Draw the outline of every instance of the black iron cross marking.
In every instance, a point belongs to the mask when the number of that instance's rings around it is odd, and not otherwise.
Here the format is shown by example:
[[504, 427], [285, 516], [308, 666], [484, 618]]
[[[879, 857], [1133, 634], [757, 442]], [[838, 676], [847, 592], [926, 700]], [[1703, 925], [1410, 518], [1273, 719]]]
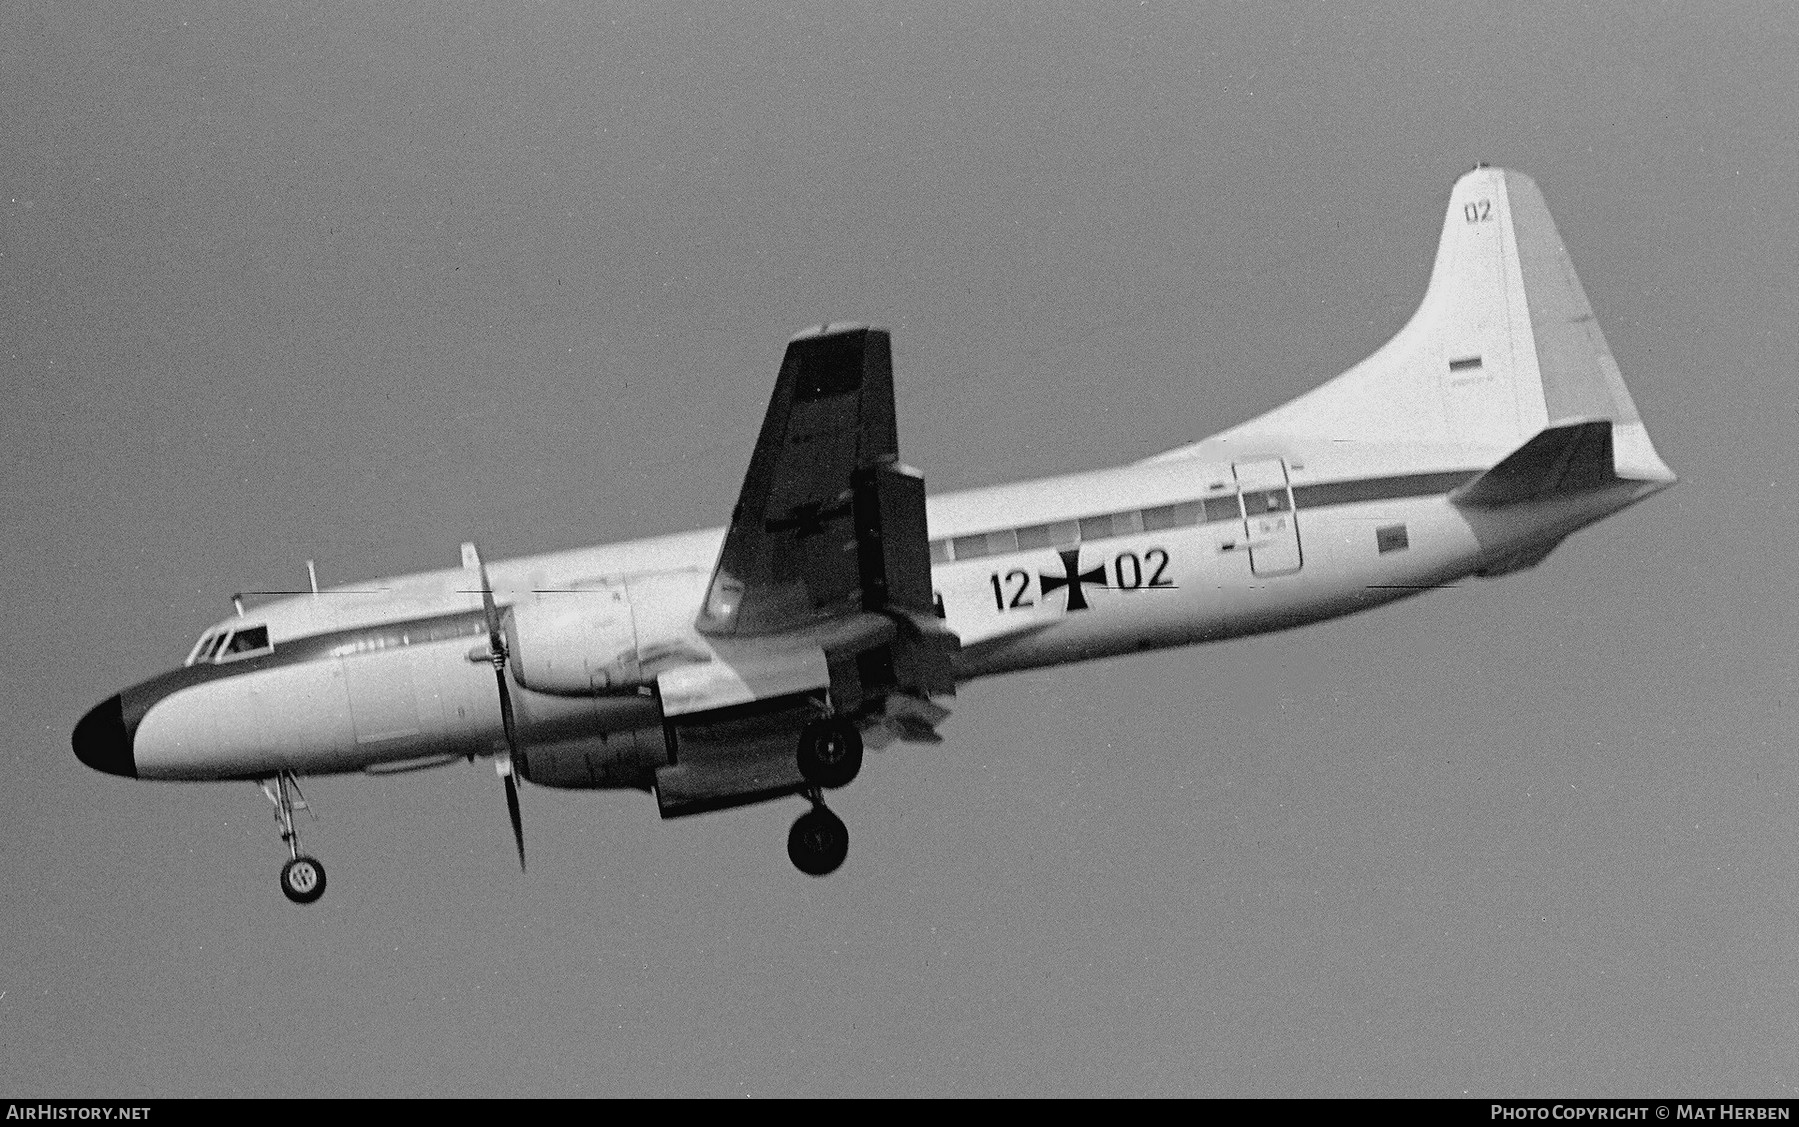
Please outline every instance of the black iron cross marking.
[[811, 501], [803, 502], [792, 507], [785, 518], [765, 520], [765, 531], [770, 533], [793, 531], [799, 539], [822, 534], [825, 524], [852, 515], [852, 506], [848, 501], [839, 500], [835, 502]]
[[1064, 587], [1068, 587], [1067, 611], [1071, 612], [1090, 608], [1084, 594], [1084, 585], [1090, 583], [1103, 587], [1107, 586], [1104, 564], [1084, 573], [1079, 571], [1079, 548], [1058, 551], [1066, 575], [1060, 577], [1040, 574], [1041, 591], [1045, 597], [1055, 590]]

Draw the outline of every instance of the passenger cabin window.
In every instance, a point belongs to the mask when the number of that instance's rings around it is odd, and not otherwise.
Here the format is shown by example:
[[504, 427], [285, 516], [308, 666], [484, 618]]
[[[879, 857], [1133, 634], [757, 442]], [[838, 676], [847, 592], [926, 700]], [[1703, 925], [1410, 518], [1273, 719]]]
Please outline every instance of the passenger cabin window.
[[969, 559], [987, 555], [987, 538], [985, 534], [955, 538], [952, 543], [956, 559]]
[[1143, 528], [1147, 531], [1154, 531], [1191, 526], [1201, 522], [1202, 508], [1200, 502], [1185, 502], [1144, 510], [1142, 514]]
[[1242, 496], [1246, 514], [1252, 516], [1265, 513], [1289, 511], [1291, 507], [1285, 489], [1264, 491], [1244, 492]]
[[1031, 526], [1017, 530], [1018, 548], [1023, 549], [1055, 548], [1078, 543], [1079, 525], [1072, 520], [1057, 523]]
[[1112, 537], [1113, 533], [1113, 519], [1111, 515], [1084, 518], [1078, 523], [1080, 538], [1083, 542]]
[[1240, 520], [1241, 514], [1237, 496], [1233, 495], [1208, 499], [1203, 502], [1205, 523]]

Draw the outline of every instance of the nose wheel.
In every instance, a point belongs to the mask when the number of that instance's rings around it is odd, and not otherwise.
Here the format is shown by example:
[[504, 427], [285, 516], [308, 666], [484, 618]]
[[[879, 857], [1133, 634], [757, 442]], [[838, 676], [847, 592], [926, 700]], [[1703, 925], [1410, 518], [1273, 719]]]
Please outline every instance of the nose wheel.
[[812, 809], [798, 818], [791, 827], [788, 838], [788, 852], [793, 864], [802, 872], [815, 877], [825, 876], [839, 868], [846, 858], [848, 849], [847, 827], [841, 819], [823, 805], [821, 796], [815, 788], [806, 795], [814, 804]]
[[298, 904], [308, 904], [320, 899], [326, 888], [325, 869], [317, 859], [303, 855], [294, 816], [295, 809], [311, 811], [292, 773], [284, 771], [277, 776], [272, 787], [264, 781], [260, 788], [276, 809], [276, 818], [281, 828], [281, 839], [288, 848], [290, 859], [280, 871], [280, 884], [283, 894], [291, 901]]
[[296, 856], [283, 866], [280, 877], [282, 891], [291, 902], [302, 904], [314, 902], [322, 896], [326, 887], [326, 875], [323, 867], [316, 859], [306, 856]]

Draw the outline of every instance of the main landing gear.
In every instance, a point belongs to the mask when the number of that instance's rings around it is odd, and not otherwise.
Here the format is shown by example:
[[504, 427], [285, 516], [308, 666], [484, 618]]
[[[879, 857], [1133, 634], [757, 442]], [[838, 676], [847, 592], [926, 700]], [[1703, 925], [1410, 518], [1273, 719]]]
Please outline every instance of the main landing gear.
[[301, 846], [293, 815], [296, 808], [311, 811], [292, 773], [284, 771], [276, 776], [273, 788], [265, 781], [261, 786], [263, 793], [276, 806], [276, 818], [281, 827], [281, 837], [290, 854], [290, 859], [280, 871], [281, 890], [289, 900], [299, 904], [312, 903], [322, 896], [326, 887], [326, 875], [322, 864], [314, 858], [300, 854]]
[[863, 759], [863, 742], [859, 731], [853, 721], [840, 717], [825, 717], [808, 723], [801, 733], [797, 753], [798, 767], [803, 777], [816, 788], [836, 789], [850, 783], [858, 775]]
[[825, 876], [839, 868], [848, 854], [848, 829], [840, 818], [823, 805], [823, 790], [844, 787], [858, 775], [863, 759], [863, 741], [855, 722], [840, 716], [826, 716], [808, 723], [800, 735], [797, 751], [797, 768], [810, 785], [801, 792], [812, 804], [812, 809], [795, 821], [788, 835], [789, 858], [800, 871], [812, 876]]
[[840, 818], [823, 805], [822, 793], [816, 787], [802, 793], [813, 803], [812, 809], [798, 818], [791, 827], [788, 838], [788, 852], [793, 864], [802, 872], [817, 877], [828, 875], [841, 866], [847, 856], [848, 846], [847, 826]]

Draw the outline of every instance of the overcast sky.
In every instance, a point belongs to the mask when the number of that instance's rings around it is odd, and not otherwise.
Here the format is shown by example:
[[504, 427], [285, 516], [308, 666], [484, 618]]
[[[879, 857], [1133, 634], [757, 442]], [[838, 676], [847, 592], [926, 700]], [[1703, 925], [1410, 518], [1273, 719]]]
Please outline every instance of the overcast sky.
[[[1791, 1095], [1799, 1078], [1799, 820], [1795, 816], [1795, 405], [1799, 21], [1785, 4], [1265, 5], [88, 4], [15, 3], [0, 41], [0, 321], [8, 771], [0, 796], [0, 1095], [1024, 1094]], [[517, 873], [499, 784], [486, 762], [396, 778], [311, 780], [305, 842], [331, 872], [327, 897], [302, 910], [276, 888], [283, 853], [269, 807], [250, 784], [156, 785], [98, 775], [74, 761], [67, 734], [92, 703], [176, 663], [236, 591], [360, 579], [456, 564], [463, 539], [499, 558], [722, 523], [737, 492], [787, 335], [830, 318], [893, 330], [902, 454], [936, 491], [1110, 465], [1200, 438], [1284, 401], [1362, 358], [1402, 324], [1423, 291], [1450, 183], [1478, 159], [1522, 169], [1541, 185], [1676, 488], [1572, 538], [1536, 570], [1277, 636], [1013, 676], [966, 687], [939, 747], [884, 750], [834, 802], [853, 834], [848, 864], [825, 881], [795, 873], [783, 846], [798, 800], [662, 823], [649, 796], [524, 790], [531, 872]]]

